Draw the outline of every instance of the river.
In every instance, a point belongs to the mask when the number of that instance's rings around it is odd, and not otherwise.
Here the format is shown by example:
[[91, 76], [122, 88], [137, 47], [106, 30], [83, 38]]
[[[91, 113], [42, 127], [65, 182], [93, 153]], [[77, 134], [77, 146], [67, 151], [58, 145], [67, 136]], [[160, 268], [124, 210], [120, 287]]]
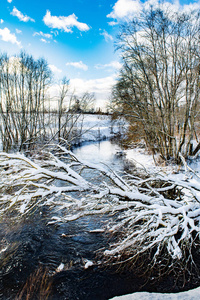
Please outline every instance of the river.
[[110, 140], [106, 140], [104, 141], [93, 143], [87, 142], [85, 143], [80, 147], [75, 148], [73, 151], [79, 159], [83, 160], [97, 164], [103, 164], [108, 166], [112, 168], [117, 172], [122, 171], [123, 165], [124, 165], [122, 157], [119, 155], [123, 152], [122, 151], [119, 145], [118, 146], [115, 142], [111, 142]]

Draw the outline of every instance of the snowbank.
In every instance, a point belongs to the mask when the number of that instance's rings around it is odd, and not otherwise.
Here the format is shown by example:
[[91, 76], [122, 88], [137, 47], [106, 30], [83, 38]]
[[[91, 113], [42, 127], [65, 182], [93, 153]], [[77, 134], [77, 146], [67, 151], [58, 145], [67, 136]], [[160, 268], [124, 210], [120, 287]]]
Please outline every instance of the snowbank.
[[117, 297], [111, 298], [114, 300], [162, 300], [196, 300], [200, 299], [200, 287], [186, 292], [184, 292], [173, 294], [169, 293], [169, 294], [156, 293], [140, 292], [135, 293]]
[[148, 152], [144, 149], [139, 148], [135, 148], [133, 149], [128, 149], [124, 151], [126, 155], [127, 160], [128, 160], [132, 161], [135, 165], [135, 166], [139, 168], [144, 167], [148, 169], [149, 168], [153, 166], [155, 166], [155, 161], [154, 163], [153, 156], [146, 153]]

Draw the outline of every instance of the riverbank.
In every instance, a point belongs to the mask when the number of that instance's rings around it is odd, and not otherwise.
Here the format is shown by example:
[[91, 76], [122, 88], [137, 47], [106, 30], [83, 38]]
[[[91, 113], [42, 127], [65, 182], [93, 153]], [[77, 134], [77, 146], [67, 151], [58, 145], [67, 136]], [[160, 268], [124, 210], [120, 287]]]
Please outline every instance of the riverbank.
[[109, 300], [162, 300], [198, 300], [200, 296], [200, 288], [197, 288], [189, 291], [177, 293], [175, 294], [155, 293], [141, 292], [117, 297], [115, 297]]

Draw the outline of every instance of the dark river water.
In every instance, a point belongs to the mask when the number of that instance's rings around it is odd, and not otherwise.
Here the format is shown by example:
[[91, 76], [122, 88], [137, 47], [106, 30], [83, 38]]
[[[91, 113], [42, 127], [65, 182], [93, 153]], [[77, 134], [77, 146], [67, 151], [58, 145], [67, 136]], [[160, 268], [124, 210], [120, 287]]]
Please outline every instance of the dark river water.
[[[162, 292], [177, 291], [173, 284], [173, 279], [168, 278], [167, 281], [161, 281], [157, 284], [146, 283], [146, 279], [138, 276], [136, 270], [120, 269], [114, 267], [110, 267], [102, 265], [98, 266], [98, 251], [108, 245], [112, 237], [103, 231], [98, 229], [103, 229], [107, 216], [91, 216], [82, 218], [67, 223], [47, 225], [53, 214], [48, 207], [37, 207], [32, 214], [22, 219], [13, 221], [8, 215], [1, 219], [0, 228], [0, 299], [4, 300], [23, 299], [27, 300], [44, 299], [60, 300], [68, 299], [73, 300], [77, 299], [84, 300], [104, 300], [109, 299], [117, 295], [121, 295], [141, 290], [158, 291]], [[81, 159], [90, 161], [94, 163], [103, 163], [110, 166], [114, 170], [121, 172], [123, 171], [124, 162], [122, 157], [115, 154], [120, 151], [120, 147], [108, 141], [104, 141], [100, 143], [90, 144], [86, 144], [79, 148], [74, 149], [74, 153]]]

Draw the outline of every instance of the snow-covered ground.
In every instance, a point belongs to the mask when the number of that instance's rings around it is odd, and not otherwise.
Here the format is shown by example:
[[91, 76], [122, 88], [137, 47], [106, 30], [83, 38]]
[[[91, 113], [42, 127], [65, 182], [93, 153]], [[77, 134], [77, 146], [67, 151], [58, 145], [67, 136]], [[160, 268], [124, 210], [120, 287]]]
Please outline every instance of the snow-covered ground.
[[146, 153], [145, 149], [135, 148], [133, 149], [129, 149], [125, 151], [127, 159], [133, 161], [137, 167], [145, 166], [147, 168], [151, 167], [155, 165], [154, 163], [153, 156]]
[[112, 300], [162, 300], [199, 300], [200, 298], [200, 288], [197, 288], [192, 290], [184, 292], [174, 294], [168, 293], [170, 294], [153, 293], [143, 292], [139, 292], [122, 296], [112, 298]]
[[87, 141], [92, 141], [101, 140], [106, 138], [107, 139], [111, 137], [115, 134], [119, 132], [122, 132], [125, 128], [125, 122], [121, 121], [113, 123], [111, 121], [110, 116], [104, 115], [91, 115], [87, 114], [89, 115], [83, 115], [83, 119], [82, 120], [82, 116], [78, 122], [78, 126], [82, 126], [82, 133], [81, 140], [82, 142]]
[[[72, 142], [79, 144], [85, 142], [93, 142], [111, 138], [118, 133], [122, 133], [126, 130], [127, 124], [126, 122], [122, 120], [113, 122], [111, 120], [111, 116], [107, 115], [98, 115], [92, 114], [78, 115], [74, 114], [67, 122], [66, 120], [66, 116], [62, 116], [62, 124], [67, 123], [66, 128], [70, 133], [73, 127], [74, 133], [73, 137]], [[58, 131], [58, 116], [54, 114], [46, 117], [46, 132], [49, 137], [50, 140], [52, 136], [55, 136]], [[3, 149], [2, 144], [2, 138], [0, 134], [0, 152]]]

